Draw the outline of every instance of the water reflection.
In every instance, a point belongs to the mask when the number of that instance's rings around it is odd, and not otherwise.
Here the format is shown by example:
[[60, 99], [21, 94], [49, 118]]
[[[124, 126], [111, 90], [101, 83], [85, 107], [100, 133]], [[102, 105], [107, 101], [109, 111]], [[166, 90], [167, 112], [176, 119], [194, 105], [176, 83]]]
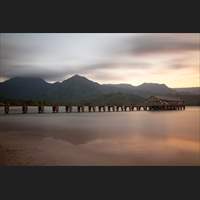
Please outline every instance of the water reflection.
[[163, 165], [177, 165], [181, 164], [186, 165], [200, 165], [200, 137], [199, 132], [200, 108], [189, 108], [185, 111], [147, 112], [143, 111], [139, 112], [107, 113], [90, 113], [52, 114], [34, 115], [30, 114], [24, 115], [16, 115], [0, 116], [1, 129], [0, 132], [0, 145], [6, 148], [17, 150], [18, 159], [14, 158], [10, 160], [10, 163], [37, 165], [132, 165]]

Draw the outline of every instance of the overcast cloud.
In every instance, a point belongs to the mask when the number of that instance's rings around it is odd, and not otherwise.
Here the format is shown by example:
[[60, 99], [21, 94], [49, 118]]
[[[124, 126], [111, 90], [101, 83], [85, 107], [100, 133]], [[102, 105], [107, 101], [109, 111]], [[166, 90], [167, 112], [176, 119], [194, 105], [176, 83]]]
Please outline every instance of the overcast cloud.
[[124, 82], [136, 85], [145, 82], [152, 82], [165, 83], [171, 86], [198, 86], [199, 82], [199, 58], [200, 34], [91, 34], [36, 34], [16, 34], [0, 34], [0, 81], [17, 76], [35, 76], [43, 78], [47, 81], [53, 82], [57, 81], [61, 81], [75, 74], [83, 75], [101, 83], [117, 83]]

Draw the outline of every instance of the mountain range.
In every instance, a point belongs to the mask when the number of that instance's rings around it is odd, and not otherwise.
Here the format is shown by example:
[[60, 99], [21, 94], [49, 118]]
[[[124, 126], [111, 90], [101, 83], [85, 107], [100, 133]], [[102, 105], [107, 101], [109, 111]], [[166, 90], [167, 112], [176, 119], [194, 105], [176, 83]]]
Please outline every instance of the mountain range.
[[48, 103], [73, 104], [77, 104], [81, 103], [88, 104], [94, 103], [95, 104], [108, 104], [112, 103], [116, 104], [125, 103], [129, 103], [133, 102], [136, 103], [143, 102], [148, 96], [154, 95], [180, 97], [189, 105], [200, 105], [200, 88], [170, 88], [164, 84], [150, 83], [144, 83], [138, 86], [133, 86], [129, 84], [100, 84], [96, 82], [90, 80], [82, 76], [75, 75], [70, 78], [61, 82], [49, 83], [40, 78], [34, 77], [18, 77], [12, 78], [4, 82], [0, 83], [0, 102], [9, 101], [13, 102], [22, 101], [29, 101], [34, 102], [42, 101]]

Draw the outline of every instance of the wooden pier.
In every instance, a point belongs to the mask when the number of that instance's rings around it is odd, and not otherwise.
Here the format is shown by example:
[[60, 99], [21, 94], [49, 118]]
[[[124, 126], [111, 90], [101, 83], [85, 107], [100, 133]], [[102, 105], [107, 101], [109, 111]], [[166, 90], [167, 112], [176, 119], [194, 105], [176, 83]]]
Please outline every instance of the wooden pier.
[[[155, 96], [151, 96], [142, 104], [119, 105], [73, 105], [75, 106], [69, 105], [50, 105], [52, 108], [52, 113], [59, 113], [59, 107], [64, 106], [65, 106], [65, 112], [67, 113], [78, 112], [76, 113], [93, 112], [124, 112], [139, 111], [143, 110], [144, 111], [159, 111], [180, 110], [185, 110], [185, 106], [184, 102], [180, 99], [174, 98]], [[38, 105], [40, 106], [35, 106], [40, 114], [45, 112], [45, 106], [43, 105]], [[22, 108], [22, 113], [24, 114], [28, 113], [28, 107], [30, 106], [25, 104], [21, 106]], [[7, 114], [10, 112], [10, 108], [11, 106], [5, 103], [4, 108], [4, 113]], [[71, 108], [75, 107], [75, 111]]]

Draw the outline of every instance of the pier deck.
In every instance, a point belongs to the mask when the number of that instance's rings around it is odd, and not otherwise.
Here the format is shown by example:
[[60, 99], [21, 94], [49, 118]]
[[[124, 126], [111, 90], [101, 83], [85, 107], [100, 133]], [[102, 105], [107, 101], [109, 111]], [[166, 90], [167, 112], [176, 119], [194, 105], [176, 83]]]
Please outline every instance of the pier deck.
[[[158, 111], [177, 110], [185, 110], [185, 105], [163, 106], [153, 105], [149, 106], [143, 105], [132, 106], [134, 105], [128, 106], [114, 106], [116, 105], [108, 106], [64, 106], [65, 109], [63, 110], [59, 109], [62, 107], [63, 109], [63, 105], [52, 106], [27, 106], [29, 105], [23, 106], [10, 106], [6, 105], [4, 106], [0, 106], [5, 108], [1, 109], [6, 114], [13, 113], [12, 110], [17, 107], [21, 108], [22, 109], [17, 109], [18, 111], [17, 113], [27, 114], [29, 111], [29, 107], [34, 108], [35, 111], [40, 114], [43, 113], [58, 113], [62, 112], [69, 113], [82, 113], [86, 112], [90, 113], [99, 112], [124, 112], [143, 111]], [[51, 111], [49, 111], [49, 107], [51, 107]], [[46, 108], [48, 107], [48, 111], [44, 108]], [[20, 112], [19, 110], [20, 110], [22, 111]], [[30, 112], [30, 113], [34, 113], [32, 112]]]

